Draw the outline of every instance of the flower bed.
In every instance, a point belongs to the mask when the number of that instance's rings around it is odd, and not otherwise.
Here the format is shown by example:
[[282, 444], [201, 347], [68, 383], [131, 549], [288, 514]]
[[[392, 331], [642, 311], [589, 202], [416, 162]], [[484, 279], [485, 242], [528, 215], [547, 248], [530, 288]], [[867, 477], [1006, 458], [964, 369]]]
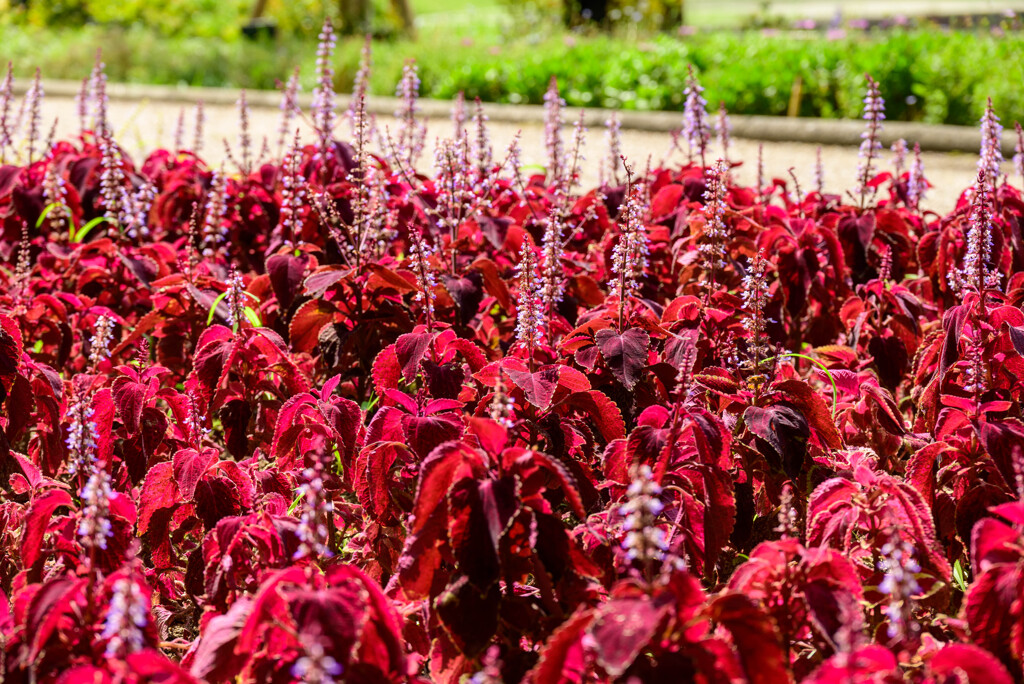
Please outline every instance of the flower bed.
[[919, 160], [902, 149], [895, 170], [882, 172], [876, 140], [884, 106], [870, 78], [862, 165], [847, 199], [788, 178], [736, 186], [727, 161], [709, 158], [710, 131], [699, 84], [689, 75], [683, 164], [641, 171], [625, 159], [612, 121], [602, 187], [578, 188], [580, 126], [563, 141], [558, 88], [548, 88], [547, 173], [524, 178], [515, 150], [491, 150], [483, 116], [456, 104], [453, 139], [440, 142], [432, 175], [418, 172], [424, 132], [416, 113], [416, 68], [404, 70], [399, 130], [375, 132], [363, 108], [366, 71], [341, 128], [331, 89], [331, 32], [325, 27], [319, 52], [313, 144], [298, 145], [291, 99], [285, 100], [279, 155], [252, 150], [244, 104], [231, 170], [211, 169], [182, 142], [135, 164], [121, 153], [106, 124], [103, 69], [96, 67], [85, 94], [80, 138], [43, 144], [34, 87], [18, 129], [4, 116], [0, 172], [0, 252], [6, 260], [0, 304], [0, 671], [9, 681], [110, 682], [660, 681], [1014, 681], [1022, 676], [1021, 588], [1024, 583], [1024, 429], [1021, 416], [1024, 351], [1022, 196], [1000, 173], [997, 119], [986, 112], [979, 178], [947, 217], [917, 208], [927, 184]]

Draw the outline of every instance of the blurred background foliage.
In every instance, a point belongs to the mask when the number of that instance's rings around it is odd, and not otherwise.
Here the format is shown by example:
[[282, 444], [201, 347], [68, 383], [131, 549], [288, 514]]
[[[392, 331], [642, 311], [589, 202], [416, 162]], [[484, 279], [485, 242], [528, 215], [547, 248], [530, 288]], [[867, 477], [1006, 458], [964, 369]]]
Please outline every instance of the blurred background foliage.
[[[160, 3], [143, 0], [20, 0], [0, 0], [0, 57], [11, 60], [19, 77], [29, 76], [38, 65], [46, 78], [79, 79], [87, 75], [98, 46], [113, 81], [273, 89], [300, 65], [305, 91], [313, 85], [316, 34], [325, 15], [339, 22], [345, 2], [368, 2], [364, 25], [350, 27], [352, 35], [339, 41], [336, 57], [336, 85], [343, 93], [352, 87], [364, 31], [375, 36], [372, 93], [392, 95], [406, 59], [418, 60], [423, 96], [449, 99], [460, 91], [486, 101], [541, 104], [550, 76], [556, 76], [568, 104], [589, 107], [658, 110], [681, 110], [687, 64], [695, 65], [712, 107], [723, 101], [731, 113], [858, 118], [866, 72], [880, 81], [889, 119], [975, 125], [990, 94], [1008, 124], [1024, 115], [1024, 33], [1017, 17], [981, 17], [965, 31], [931, 23], [811, 22], [812, 27], [711, 30], [680, 24], [682, 3], [675, 0], [410, 0], [416, 18], [415, 35], [403, 31], [394, 0], [267, 0], [263, 15], [274, 28], [251, 39], [243, 29], [252, 19], [254, 0], [176, 0]], [[769, 5], [751, 1], [742, 6], [760, 8], [756, 21], [776, 26]]]

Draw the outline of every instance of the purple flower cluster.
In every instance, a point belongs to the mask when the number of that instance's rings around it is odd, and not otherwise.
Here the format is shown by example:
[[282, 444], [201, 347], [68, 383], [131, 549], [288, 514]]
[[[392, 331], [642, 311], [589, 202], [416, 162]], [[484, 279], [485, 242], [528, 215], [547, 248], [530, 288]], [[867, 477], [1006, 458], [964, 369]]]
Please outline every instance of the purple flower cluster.
[[245, 90], [243, 89], [237, 102], [237, 106], [239, 111], [239, 145], [241, 153], [241, 162], [239, 170], [243, 176], [247, 176], [251, 169], [251, 150], [252, 146], [249, 128], [249, 109]]
[[981, 134], [980, 157], [978, 163], [978, 172], [984, 172], [990, 188], [995, 188], [1001, 175], [1001, 164], [1003, 157], [1001, 149], [1002, 127], [994, 111], [992, 100], [988, 98], [985, 111], [980, 121], [981, 125]]
[[133, 239], [148, 237], [150, 233], [149, 228], [149, 214], [157, 194], [157, 188], [152, 182], [143, 181], [135, 192], [130, 195], [124, 213], [126, 234]]
[[226, 177], [222, 169], [212, 171], [210, 186], [206, 195], [202, 232], [203, 252], [204, 256], [209, 257], [213, 256], [216, 250], [224, 241], [226, 237], [226, 229], [224, 225], [224, 219], [227, 213], [226, 195], [227, 197]]
[[149, 622], [149, 614], [148, 599], [131, 576], [118, 578], [113, 587], [113, 593], [101, 638], [107, 640], [105, 658], [116, 658], [140, 651], [145, 647], [144, 630]]
[[13, 94], [13, 66], [9, 61], [6, 74], [2, 82], [0, 82], [0, 164], [6, 161], [6, 149], [13, 144], [13, 131], [9, 118], [14, 97]]
[[727, 110], [724, 102], [720, 102], [715, 128], [716, 134], [723, 158], [728, 160], [728, 153], [731, 141], [732, 126], [728, 116]]
[[93, 419], [93, 410], [88, 399], [80, 394], [75, 394], [66, 414], [70, 417], [65, 444], [68, 451], [68, 474], [74, 476], [91, 468], [96, 459], [95, 451], [97, 446], [96, 441], [97, 427]]
[[127, 191], [125, 187], [126, 179], [122, 155], [119, 147], [110, 137], [109, 133], [105, 133], [97, 140], [101, 155], [100, 165], [101, 169], [100, 180], [100, 196], [105, 216], [109, 219], [114, 220], [123, 225]]
[[621, 125], [617, 114], [614, 110], [605, 122], [606, 128], [605, 138], [608, 154], [601, 168], [601, 184], [618, 185], [618, 172], [622, 154], [621, 141]]
[[872, 191], [870, 184], [874, 174], [874, 159], [882, 148], [879, 136], [885, 116], [885, 104], [880, 94], [878, 84], [871, 76], [867, 76], [867, 93], [863, 101], [864, 107], [863, 119], [866, 123], [866, 129], [861, 135], [862, 141], [859, 152], [860, 161], [858, 166], [856, 195], [860, 198], [861, 209], [863, 208], [868, 196]]
[[409, 60], [403, 68], [403, 75], [396, 89], [396, 95], [402, 102], [400, 107], [394, 114], [399, 123], [395, 154], [397, 161], [409, 170], [414, 169], [417, 161], [422, 153], [426, 134], [426, 124], [417, 118], [419, 111], [417, 104], [420, 86], [417, 67], [414, 61]]
[[498, 376], [491, 402], [489, 403], [488, 412], [490, 418], [507, 428], [512, 428], [514, 424], [514, 409], [515, 401], [514, 397], [508, 395], [502, 372], [499, 370]]
[[887, 633], [890, 638], [895, 639], [905, 636], [914, 631], [917, 627], [912, 618], [913, 608], [913, 596], [921, 593], [921, 589], [914, 575], [922, 571], [914, 556], [914, 548], [896, 535], [894, 539], [885, 544], [881, 549], [882, 559], [879, 563], [879, 569], [886, 573], [879, 586], [879, 591], [888, 596], [889, 601], [884, 611], [888, 619]]
[[228, 288], [225, 294], [225, 299], [229, 312], [229, 317], [234, 330], [238, 330], [245, 315], [246, 301], [247, 295], [242, 275], [236, 270], [232, 269], [227, 280]]
[[110, 356], [109, 349], [109, 345], [112, 340], [115, 322], [113, 318], [104, 314], [98, 317], [94, 324], [94, 331], [90, 341], [89, 361], [92, 368], [96, 368], [98, 364]]
[[893, 143], [891, 147], [893, 158], [894, 176], [898, 179], [903, 175], [906, 163], [906, 158], [908, 151], [907, 143], [904, 139], [900, 138]]
[[699, 83], [691, 65], [689, 65], [686, 86], [684, 92], [685, 99], [682, 135], [687, 141], [690, 161], [693, 161], [697, 152], [700, 156], [702, 166], [706, 166], [705, 159], [705, 153], [710, 137], [707, 121], [707, 103], [702, 94], [704, 90]]
[[32, 82], [25, 96], [24, 106], [27, 111], [28, 118], [27, 127], [27, 154], [29, 165], [34, 160], [35, 144], [40, 139], [41, 109], [44, 93], [41, 81], [40, 69], [37, 68]]
[[336, 44], [336, 37], [330, 19], [325, 19], [319, 37], [316, 61], [316, 85], [312, 94], [312, 112], [313, 124], [318, 140], [317, 160], [325, 164], [331, 147], [335, 125], [335, 95], [333, 81], [332, 57]]
[[413, 231], [412, 240], [409, 250], [409, 258], [412, 270], [416, 276], [419, 287], [412, 300], [422, 303], [427, 321], [427, 327], [431, 328], [434, 312], [434, 302], [436, 298], [436, 277], [430, 261], [434, 254], [434, 250], [417, 231]]
[[59, 175], [53, 165], [49, 165], [44, 176], [43, 189], [44, 200], [48, 208], [47, 221], [51, 229], [59, 233], [65, 231], [70, 224], [71, 216], [68, 204], [66, 183], [63, 177]]
[[202, 101], [198, 101], [195, 106], [194, 115], [194, 131], [193, 142], [191, 151], [195, 154], [199, 154], [203, 145], [203, 135], [205, 119], [205, 113], [204, 106]]
[[970, 225], [967, 236], [967, 250], [963, 258], [963, 266], [959, 269], [955, 269], [949, 273], [948, 282], [955, 292], [974, 291], [980, 295], [989, 290], [998, 288], [1000, 284], [1000, 276], [997, 269], [990, 265], [992, 256], [993, 240], [991, 228], [992, 218], [992, 210], [989, 197], [991, 192], [990, 180], [985, 171], [980, 169], [972, 197]]
[[706, 187], [703, 197], [705, 204], [704, 208], [705, 226], [703, 238], [697, 248], [709, 272], [708, 291], [715, 290], [715, 280], [725, 243], [730, 239], [730, 233], [725, 222], [727, 181], [727, 164], [722, 160], [718, 160], [712, 168], [707, 169], [705, 180]]
[[330, 558], [333, 554], [328, 546], [329, 538], [328, 523], [333, 512], [333, 504], [325, 494], [320, 467], [305, 469], [302, 474], [304, 481], [298, 488], [297, 492], [300, 503], [300, 512], [298, 529], [299, 547], [295, 554], [294, 558]]
[[300, 68], [296, 67], [285, 86], [280, 106], [281, 116], [281, 121], [278, 131], [278, 148], [279, 154], [283, 154], [293, 128], [291, 124], [296, 114], [301, 114], [301, 108], [298, 101], [298, 94], [301, 88], [299, 81]]
[[109, 502], [112, 495], [111, 480], [103, 464], [97, 461], [92, 464], [92, 472], [80, 494], [82, 502], [81, 517], [77, 531], [83, 547], [92, 551], [107, 549], [107, 539], [113, 536], [113, 530], [109, 515]]
[[630, 189], [618, 220], [622, 232], [612, 254], [611, 272], [614, 276], [608, 283], [610, 295], [624, 300], [638, 292], [640, 287], [640, 281], [648, 264], [649, 247], [644, 218], [645, 203], [643, 195], [645, 191], [642, 185], [634, 184]]
[[565, 106], [565, 102], [560, 96], [556, 77], [552, 77], [544, 97], [545, 117], [545, 145], [547, 150], [548, 162], [547, 168], [551, 179], [555, 181], [561, 179], [564, 169], [564, 153], [561, 135], [562, 117], [561, 111]]
[[296, 130], [295, 139], [284, 160], [284, 171], [281, 182], [282, 186], [279, 225], [286, 240], [292, 241], [301, 231], [300, 210], [304, 206], [305, 194], [305, 182], [300, 172], [301, 150], [299, 146], [298, 135]]
[[537, 263], [533, 247], [529, 240], [524, 240], [520, 252], [520, 260], [516, 268], [516, 280], [518, 287], [516, 310], [516, 341], [532, 355], [533, 347], [543, 339], [544, 332], [543, 302], [540, 292], [540, 285], [536, 269]]
[[334, 684], [336, 676], [342, 674], [343, 668], [332, 656], [328, 655], [319, 641], [315, 641], [305, 648], [305, 653], [295, 663], [292, 668], [292, 675], [304, 684]]
[[910, 205], [917, 208], [927, 188], [927, 184], [924, 174], [924, 166], [921, 154], [920, 144], [915, 142], [914, 153], [914, 159], [911, 164], [908, 174], [907, 185], [907, 200]]
[[621, 546], [629, 559], [645, 563], [664, 560], [668, 549], [667, 537], [664, 530], [654, 525], [664, 506], [660, 499], [662, 488], [653, 480], [651, 466], [643, 465], [636, 469], [634, 478], [627, 491], [628, 501], [618, 509], [618, 514], [624, 518], [623, 529], [627, 532]]
[[478, 96], [475, 101], [475, 108], [473, 118], [473, 124], [475, 132], [471, 145], [471, 152], [477, 171], [478, 176], [483, 179], [488, 173], [492, 163], [493, 151], [487, 128], [488, 117], [484, 112], [481, 100]]
[[766, 341], [766, 327], [768, 320], [765, 314], [765, 308], [768, 302], [768, 286], [765, 274], [766, 263], [762, 249], [755, 256], [746, 275], [742, 278], [743, 290], [742, 297], [747, 316], [743, 321], [743, 326], [750, 335], [749, 349], [751, 357], [751, 367], [756, 372], [760, 364], [769, 354], [769, 347]]

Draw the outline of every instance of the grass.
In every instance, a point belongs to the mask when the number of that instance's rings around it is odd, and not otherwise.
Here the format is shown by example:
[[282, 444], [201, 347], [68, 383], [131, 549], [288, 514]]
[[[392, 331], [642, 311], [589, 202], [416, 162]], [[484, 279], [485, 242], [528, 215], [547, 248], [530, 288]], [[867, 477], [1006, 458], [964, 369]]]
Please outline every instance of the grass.
[[504, 7], [498, 0], [412, 0], [411, 4], [414, 11], [417, 15], [451, 12], [468, 12], [493, 9]]

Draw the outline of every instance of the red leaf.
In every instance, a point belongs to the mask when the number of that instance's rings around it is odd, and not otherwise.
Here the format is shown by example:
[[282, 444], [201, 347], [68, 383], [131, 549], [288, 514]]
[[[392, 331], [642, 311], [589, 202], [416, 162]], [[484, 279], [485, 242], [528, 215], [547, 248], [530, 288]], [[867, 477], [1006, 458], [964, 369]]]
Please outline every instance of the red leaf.
[[148, 533], [155, 514], [162, 509], [170, 509], [176, 507], [179, 502], [172, 463], [168, 462], [163, 462], [152, 467], [146, 475], [141, 494], [138, 527], [138, 534], [142, 536]]
[[39, 557], [41, 545], [52, 515], [55, 510], [61, 506], [72, 507], [73, 501], [69, 493], [61, 489], [52, 489], [40, 494], [32, 500], [25, 518], [25, 527], [22, 538], [21, 545], [22, 565], [26, 568], [32, 566]]
[[306, 257], [299, 257], [286, 254], [276, 254], [266, 259], [266, 270], [281, 310], [286, 312], [290, 309], [303, 278], [308, 261]]
[[786, 660], [777, 631], [771, 619], [754, 600], [741, 593], [726, 593], [715, 599], [709, 607], [710, 617], [730, 632], [749, 680], [753, 684], [784, 684], [791, 681]]
[[200, 480], [217, 459], [217, 452], [211, 448], [200, 453], [192, 449], [184, 449], [175, 454], [172, 461], [175, 481], [182, 498], [189, 501], [194, 498], [196, 487]]
[[660, 221], [672, 214], [679, 208], [683, 195], [684, 187], [679, 184], [671, 184], [663, 187], [657, 192], [651, 201], [650, 214], [654, 221]]
[[419, 372], [419, 365], [430, 346], [433, 335], [425, 333], [410, 333], [399, 336], [395, 344], [395, 352], [402, 370], [402, 374], [407, 383], [413, 381]]
[[614, 598], [599, 607], [587, 631], [595, 643], [598, 662], [611, 677], [619, 677], [630, 667], [641, 650], [648, 646], [663, 619], [672, 607], [671, 594], [661, 593], [653, 596], [644, 594]]
[[613, 374], [626, 388], [631, 390], [639, 379], [641, 373], [647, 362], [647, 353], [650, 343], [650, 337], [646, 332], [638, 328], [630, 328], [620, 334], [613, 329], [607, 328], [595, 332], [595, 341], [606, 363]]
[[210, 681], [231, 681], [241, 669], [245, 659], [245, 654], [235, 654], [235, 645], [252, 608], [252, 599], [242, 596], [233, 603], [225, 615], [216, 615], [205, 624], [198, 642], [198, 647], [191, 661], [191, 672], [194, 677]]
[[842, 653], [834, 655], [812, 674], [803, 680], [803, 684], [833, 684], [837, 682], [870, 682], [880, 684], [897, 684], [903, 682], [904, 678], [897, 670], [897, 660], [889, 650], [879, 645], [871, 645], [850, 653]]
[[368, 290], [385, 289], [392, 289], [402, 294], [416, 291], [417, 287], [415, 281], [408, 280], [398, 273], [378, 264], [372, 264], [363, 265], [365, 269], [371, 272], [370, 276], [367, 280], [366, 286]]
[[47, 582], [32, 598], [26, 622], [26, 633], [32, 644], [29, 660], [35, 660], [57, 627], [66, 610], [79, 599], [79, 590], [91, 579], [58, 578]]
[[608, 396], [597, 390], [591, 390], [586, 392], [575, 393], [568, 398], [563, 405], [567, 409], [574, 409], [586, 413], [593, 421], [599, 432], [607, 443], [625, 437], [625, 424], [620, 411], [616, 405]]
[[138, 430], [145, 401], [148, 385], [138, 382], [127, 376], [120, 376], [115, 379], [112, 385], [112, 393], [119, 417], [129, 431], [133, 433]]
[[293, 349], [297, 352], [309, 353], [317, 346], [321, 330], [332, 321], [335, 310], [331, 304], [319, 299], [304, 302], [295, 312], [289, 325], [289, 338]]
[[971, 644], [954, 644], [945, 645], [929, 662], [929, 667], [933, 675], [941, 677], [948, 677], [950, 682], [963, 682], [966, 675], [966, 681], [987, 684], [1013, 684], [1013, 679], [1002, 663], [988, 651]]
[[362, 450], [356, 464], [355, 489], [361, 506], [373, 519], [383, 522], [390, 522], [391, 497], [389, 472], [398, 460], [398, 449], [404, 449], [404, 445], [385, 442], [366, 447]]
[[559, 366], [555, 365], [546, 366], [536, 372], [522, 371], [505, 365], [504, 370], [516, 385], [521, 389], [528, 401], [542, 411], [548, 410], [555, 392], [558, 386], [559, 374]]
[[591, 610], [584, 610], [578, 612], [563, 623], [550, 637], [541, 649], [538, 662], [532, 673], [532, 678], [528, 680], [541, 684], [562, 684], [566, 682], [583, 682], [587, 669], [583, 637], [586, 629], [595, 617]]
[[[1024, 638], [1024, 613], [1020, 609], [1020, 598], [1024, 593], [1024, 575], [1019, 566], [1000, 564], [991, 567], [975, 579], [968, 589], [964, 600], [963, 615], [970, 629], [972, 640], [989, 650], [1006, 662], [1010, 662], [1020, 655], [1020, 640]], [[1018, 653], [1014, 653], [1014, 636], [1016, 636]]]

